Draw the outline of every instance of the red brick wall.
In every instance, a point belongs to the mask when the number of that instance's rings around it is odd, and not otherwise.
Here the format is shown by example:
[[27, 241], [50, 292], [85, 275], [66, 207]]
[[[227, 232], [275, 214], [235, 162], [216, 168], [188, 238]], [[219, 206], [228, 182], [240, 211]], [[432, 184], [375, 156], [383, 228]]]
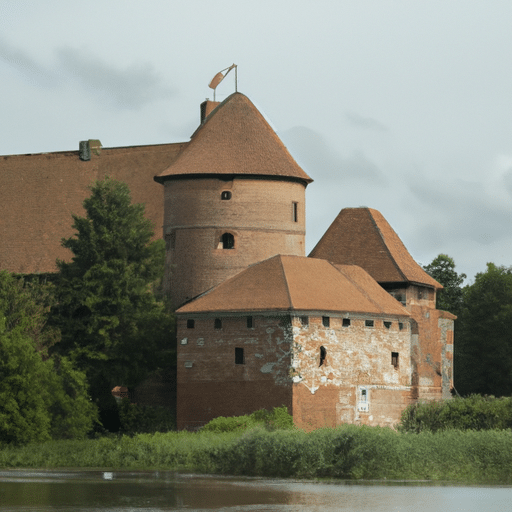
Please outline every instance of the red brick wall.
[[[268, 409], [285, 405], [291, 413], [292, 403], [291, 381], [289, 377], [291, 358], [291, 327], [288, 317], [253, 316], [254, 328], [248, 328], [246, 316], [232, 317], [218, 317], [222, 322], [222, 329], [215, 329], [215, 316], [196, 317], [179, 315], [177, 321], [178, 347], [177, 420], [179, 429], [194, 429], [219, 416], [236, 416], [250, 413], [263, 408]], [[235, 364], [235, 347], [244, 349], [245, 364]], [[194, 319], [194, 329], [187, 328], [187, 319]]]
[[[305, 186], [299, 182], [278, 180], [235, 179], [231, 181], [209, 178], [202, 179], [168, 180], [165, 184], [165, 207], [164, 234], [167, 242], [165, 287], [170, 294], [173, 307], [177, 307], [189, 299], [234, 275], [248, 266], [278, 254], [305, 256]], [[219, 249], [220, 238], [225, 231], [235, 235], [235, 249]], [[298, 203], [298, 222], [293, 221], [293, 201]], [[221, 200], [222, 191], [229, 191], [232, 195], [230, 200]]]

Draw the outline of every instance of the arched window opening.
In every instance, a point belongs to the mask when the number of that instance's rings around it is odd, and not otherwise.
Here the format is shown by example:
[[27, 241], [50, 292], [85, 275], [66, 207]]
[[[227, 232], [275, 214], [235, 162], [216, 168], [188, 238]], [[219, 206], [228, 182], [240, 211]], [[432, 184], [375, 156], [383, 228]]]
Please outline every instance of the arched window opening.
[[320, 349], [320, 362], [319, 367], [323, 365], [325, 361], [327, 353], [327, 352], [324, 346], [321, 346]]
[[221, 238], [222, 248], [225, 249], [233, 249], [235, 245], [235, 243], [234, 236], [230, 233], [224, 233]]

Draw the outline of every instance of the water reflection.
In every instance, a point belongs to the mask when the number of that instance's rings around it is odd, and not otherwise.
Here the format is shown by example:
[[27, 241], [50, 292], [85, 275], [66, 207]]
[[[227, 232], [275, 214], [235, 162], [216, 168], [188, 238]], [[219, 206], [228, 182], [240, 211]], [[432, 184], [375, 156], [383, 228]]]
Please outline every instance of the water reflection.
[[396, 484], [380, 485], [345, 483], [317, 483], [280, 480], [213, 477], [177, 474], [170, 472], [38, 471], [0, 471], [0, 511], [70, 511], [105, 512], [193, 510], [254, 511], [315, 511], [388, 512], [392, 511], [409, 512], [437, 512], [444, 509], [470, 512], [486, 510], [494, 512], [508, 511], [512, 502], [512, 488], [488, 487], [466, 487]]

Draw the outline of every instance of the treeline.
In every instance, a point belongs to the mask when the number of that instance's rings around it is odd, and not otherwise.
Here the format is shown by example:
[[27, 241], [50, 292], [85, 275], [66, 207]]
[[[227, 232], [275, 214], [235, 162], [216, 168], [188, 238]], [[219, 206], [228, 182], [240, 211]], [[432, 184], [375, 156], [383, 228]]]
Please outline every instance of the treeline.
[[457, 273], [453, 259], [441, 253], [432, 263], [423, 267], [427, 272], [445, 287], [437, 296], [437, 307], [457, 315], [454, 334], [454, 377], [455, 391], [462, 396], [474, 394], [501, 396], [512, 396], [512, 267], [497, 266], [488, 262], [486, 270], [476, 275], [473, 283], [463, 286], [466, 275]]
[[175, 345], [172, 340], [174, 319], [160, 292], [165, 256], [165, 249], [163, 240], [153, 241], [153, 228], [144, 216], [144, 206], [132, 204], [128, 187], [123, 183], [106, 178], [91, 186], [91, 196], [84, 201], [85, 217], [73, 216], [75, 235], [62, 241], [62, 245], [73, 253], [70, 262], [57, 261], [58, 272], [50, 278], [38, 276], [15, 276], [4, 271], [0, 273], [0, 443], [18, 444], [51, 439], [80, 439], [92, 431], [101, 434], [107, 431], [133, 431], [135, 421], [143, 424], [155, 419], [168, 429], [173, 421], [168, 414], [141, 408], [121, 408], [124, 424], [120, 421], [119, 408], [110, 390], [118, 384], [132, 389], [154, 370], [171, 367], [175, 362]]

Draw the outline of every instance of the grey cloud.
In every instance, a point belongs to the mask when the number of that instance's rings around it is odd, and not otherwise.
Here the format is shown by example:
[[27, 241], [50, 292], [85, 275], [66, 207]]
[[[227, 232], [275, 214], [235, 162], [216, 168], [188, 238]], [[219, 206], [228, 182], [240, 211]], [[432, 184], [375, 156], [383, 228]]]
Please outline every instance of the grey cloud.
[[388, 128], [383, 124], [376, 120], [372, 118], [360, 116], [359, 114], [352, 112], [346, 111], [345, 116], [351, 126], [362, 129], [376, 131], [381, 132], [388, 131]]
[[9, 44], [4, 40], [0, 38], [0, 60], [2, 60], [15, 69], [31, 82], [33, 81], [40, 85], [49, 86], [53, 85], [57, 82], [57, 78], [51, 70], [39, 64], [26, 52]]
[[508, 169], [510, 170], [506, 171], [503, 177], [503, 181], [506, 189], [511, 196], [512, 196], [512, 169]]
[[294, 127], [280, 135], [293, 156], [298, 162], [313, 179], [324, 177], [332, 181], [336, 179], [353, 182], [371, 182], [376, 185], [384, 186], [388, 180], [376, 164], [366, 157], [363, 151], [359, 150], [354, 151], [349, 156], [343, 157], [334, 149], [327, 142], [318, 132], [305, 127]]
[[161, 79], [150, 64], [142, 63], [122, 69], [108, 64], [99, 58], [86, 52], [68, 48], [62, 48], [57, 51], [58, 61], [61, 69], [87, 90], [97, 94], [116, 106], [129, 109], [136, 109], [155, 100], [168, 97], [174, 94], [173, 89], [163, 84]]
[[512, 223], [512, 210], [496, 202], [492, 195], [486, 192], [481, 184], [458, 181], [448, 182], [434, 182], [424, 180], [420, 183], [409, 183], [409, 189], [417, 200], [430, 208], [432, 213], [417, 233], [419, 237], [424, 237], [451, 244], [455, 239], [470, 241], [479, 245], [489, 245], [510, 237], [510, 227]]

